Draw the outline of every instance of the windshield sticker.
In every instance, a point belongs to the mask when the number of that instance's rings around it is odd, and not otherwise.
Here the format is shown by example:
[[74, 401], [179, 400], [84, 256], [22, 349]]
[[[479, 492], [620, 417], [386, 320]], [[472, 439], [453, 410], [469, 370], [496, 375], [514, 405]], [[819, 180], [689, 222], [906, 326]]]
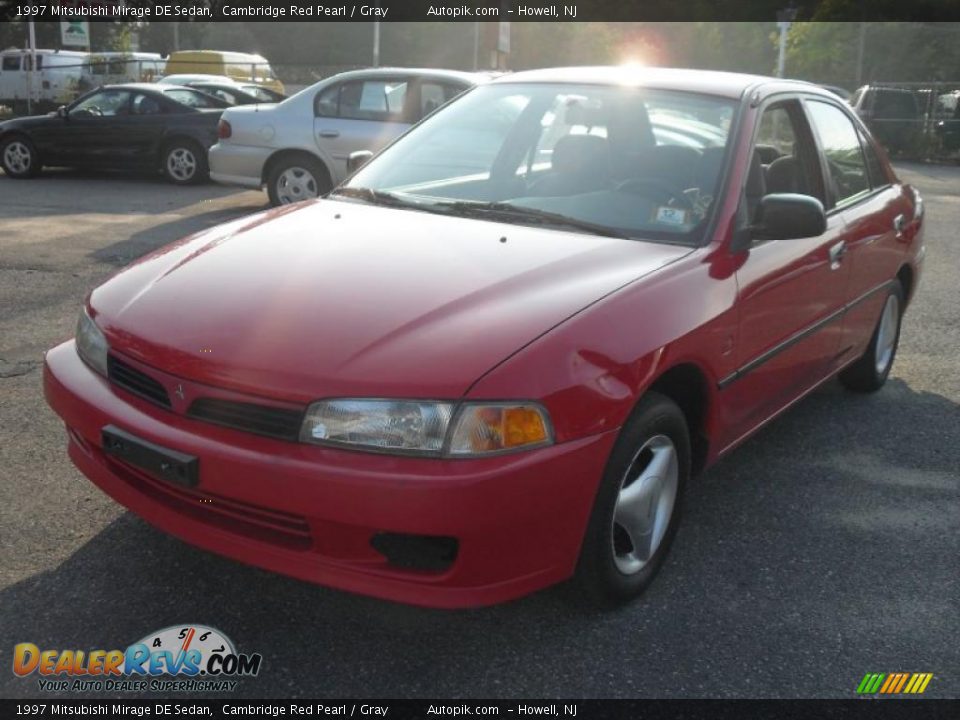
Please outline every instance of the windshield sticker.
[[690, 220], [690, 215], [689, 211], [684, 209], [664, 206], [661, 206], [656, 209], [653, 220], [658, 223], [666, 224], [676, 226], [689, 224]]

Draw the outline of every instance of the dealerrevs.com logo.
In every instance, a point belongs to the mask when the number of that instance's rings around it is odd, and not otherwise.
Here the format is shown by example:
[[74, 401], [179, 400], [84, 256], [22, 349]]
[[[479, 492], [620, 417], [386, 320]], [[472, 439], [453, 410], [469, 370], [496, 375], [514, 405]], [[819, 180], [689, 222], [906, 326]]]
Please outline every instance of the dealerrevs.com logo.
[[145, 637], [123, 650], [43, 650], [33, 643], [26, 642], [15, 645], [13, 656], [13, 672], [22, 678], [37, 674], [39, 689], [43, 691], [83, 692], [87, 691], [130, 692], [158, 691], [167, 692], [234, 691], [240, 678], [257, 676], [261, 667], [263, 655], [238, 653], [229, 637], [214, 628], [194, 624], [168, 627]]

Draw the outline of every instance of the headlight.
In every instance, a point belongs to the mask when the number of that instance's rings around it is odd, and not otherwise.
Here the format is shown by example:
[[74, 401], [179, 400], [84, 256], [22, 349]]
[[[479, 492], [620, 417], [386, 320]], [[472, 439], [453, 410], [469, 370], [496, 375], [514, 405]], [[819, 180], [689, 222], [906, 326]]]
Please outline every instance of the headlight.
[[352, 447], [375, 451], [458, 457], [475, 456], [549, 444], [553, 439], [546, 411], [537, 405], [526, 403], [456, 403], [403, 400], [336, 399], [317, 402], [308, 408], [300, 434], [301, 442]]
[[87, 313], [86, 309], [83, 309], [77, 323], [76, 336], [76, 345], [79, 356], [93, 369], [103, 376], [107, 376], [107, 360], [108, 344], [103, 334]]

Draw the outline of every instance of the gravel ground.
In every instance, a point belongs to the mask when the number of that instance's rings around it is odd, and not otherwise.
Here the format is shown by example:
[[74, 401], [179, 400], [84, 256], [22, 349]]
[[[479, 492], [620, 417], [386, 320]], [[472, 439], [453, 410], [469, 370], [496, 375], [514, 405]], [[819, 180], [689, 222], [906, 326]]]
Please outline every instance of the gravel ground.
[[[887, 388], [872, 397], [851, 396], [833, 382], [820, 389], [701, 477], [688, 494], [684, 527], [659, 579], [639, 603], [605, 615], [576, 610], [560, 587], [496, 608], [457, 612], [430, 611], [363, 598], [273, 575], [200, 551], [156, 531], [95, 489], [67, 461], [63, 428], [42, 399], [41, 352], [71, 335], [83, 296], [115, 270], [156, 246], [264, 206], [263, 194], [217, 187], [173, 188], [156, 179], [62, 172], [19, 183], [0, 177], [0, 657], [8, 669], [14, 643], [28, 641], [47, 648], [122, 648], [153, 630], [188, 621], [222, 628], [243, 652], [261, 652], [265, 661], [259, 677], [242, 683], [236, 695], [254, 697], [850, 697], [865, 672], [934, 672], [927, 697], [960, 697], [960, 378], [957, 355], [960, 345], [960, 243], [960, 168], [904, 164], [898, 171], [924, 193], [928, 212], [926, 269], [917, 299], [908, 311], [897, 361]], [[18, 678], [0, 670], [0, 697], [38, 696], [36, 680]]]

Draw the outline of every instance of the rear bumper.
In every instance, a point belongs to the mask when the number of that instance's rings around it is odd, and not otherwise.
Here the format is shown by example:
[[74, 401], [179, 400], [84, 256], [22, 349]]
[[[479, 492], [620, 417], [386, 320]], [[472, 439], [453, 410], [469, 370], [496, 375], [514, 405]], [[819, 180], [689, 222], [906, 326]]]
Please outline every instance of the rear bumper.
[[[613, 432], [534, 451], [479, 460], [443, 460], [384, 456], [289, 443], [208, 425], [153, 406], [110, 385], [79, 360], [72, 340], [50, 351], [45, 358], [44, 381], [46, 400], [67, 424], [70, 456], [76, 466], [107, 494], [155, 526], [197, 546], [256, 566], [341, 589], [424, 606], [451, 608], [487, 605], [515, 598], [565, 579], [573, 572], [595, 492], [615, 436]], [[200, 484], [192, 491], [183, 491], [120, 464], [103, 453], [101, 428], [111, 424], [148, 442], [199, 457]], [[397, 568], [370, 546], [371, 538], [382, 532], [457, 538], [458, 554], [450, 566], [438, 572]]]
[[242, 145], [232, 143], [226, 144], [218, 142], [209, 149], [208, 154], [210, 173], [210, 178], [216, 182], [224, 184], [255, 188], [261, 188], [264, 166], [272, 151], [270, 148]]

